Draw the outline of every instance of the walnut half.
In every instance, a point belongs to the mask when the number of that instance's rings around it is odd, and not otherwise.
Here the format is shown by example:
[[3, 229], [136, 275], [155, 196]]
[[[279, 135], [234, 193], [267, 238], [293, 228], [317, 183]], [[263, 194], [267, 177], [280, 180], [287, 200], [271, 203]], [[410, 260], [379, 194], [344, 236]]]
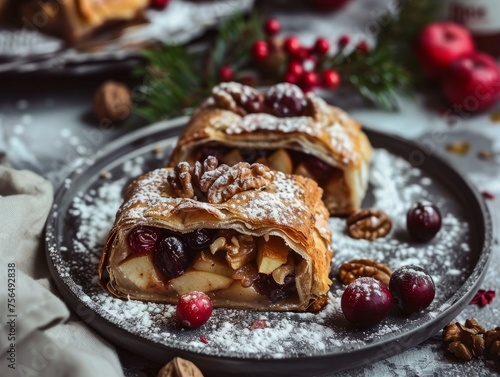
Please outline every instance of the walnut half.
[[196, 162], [193, 168], [186, 162], [181, 162], [168, 174], [167, 181], [175, 195], [182, 198], [195, 198], [200, 201], [204, 199], [213, 204], [219, 204], [228, 200], [238, 193], [245, 191], [264, 188], [272, 182], [274, 175], [269, 168], [264, 165], [255, 163], [251, 165], [245, 162], [241, 162], [231, 167], [224, 164], [219, 165], [216, 157], [210, 156], [202, 163]]
[[348, 285], [358, 278], [363, 277], [372, 277], [378, 280], [388, 287], [392, 271], [388, 266], [382, 263], [373, 260], [365, 259], [358, 259], [356, 260], [352, 260], [343, 264], [339, 269], [339, 279], [343, 284]]
[[485, 334], [485, 329], [477, 323], [479, 322], [472, 318], [466, 320], [465, 325], [460, 324], [458, 322], [447, 325], [443, 330], [443, 340], [449, 343], [448, 350], [457, 357], [468, 361], [483, 354], [485, 347], [485, 343], [482, 334]]
[[196, 365], [189, 361], [181, 358], [177, 356], [164, 366], [158, 373], [157, 377], [203, 377], [202, 373], [196, 366]]
[[237, 232], [227, 231], [220, 231], [220, 237], [216, 238], [210, 246], [210, 250], [213, 255], [218, 251], [222, 250], [226, 252], [225, 257], [226, 261], [232, 268], [236, 270], [252, 260], [256, 257], [256, 245], [253, 237], [249, 235], [238, 234]]

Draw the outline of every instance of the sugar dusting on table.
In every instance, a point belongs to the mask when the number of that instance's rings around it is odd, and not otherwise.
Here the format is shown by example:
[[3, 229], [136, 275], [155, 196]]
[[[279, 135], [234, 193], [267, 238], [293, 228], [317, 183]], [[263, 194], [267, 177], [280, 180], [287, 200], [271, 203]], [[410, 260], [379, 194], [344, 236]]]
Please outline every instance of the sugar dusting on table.
[[[182, 330], [176, 322], [174, 305], [116, 299], [100, 288], [97, 282], [97, 268], [103, 245], [116, 213], [122, 202], [124, 187], [140, 170], [142, 160], [136, 159], [121, 167], [124, 177], [118, 180], [103, 180], [97, 188], [81, 193], [75, 198], [68, 215], [75, 219], [75, 233], [72, 243], [72, 250], [59, 250], [64, 259], [69, 258], [71, 262], [59, 267], [60, 273], [65, 269], [75, 280], [80, 300], [105, 318], [132, 333], [155, 342], [166, 344], [179, 349], [191, 350], [210, 355], [228, 355], [240, 357], [271, 358], [290, 357], [324, 353], [337, 349], [341, 350], [361, 348], [367, 342], [375, 342], [385, 335], [401, 331], [415, 319], [388, 319], [373, 329], [356, 332], [344, 319], [340, 309], [340, 298], [344, 288], [335, 279], [339, 264], [355, 258], [365, 258], [376, 259], [389, 265], [393, 269], [406, 264], [417, 264], [429, 271], [437, 283], [442, 280], [463, 282], [465, 272], [457, 268], [459, 258], [467, 258], [470, 247], [462, 234], [467, 232], [468, 224], [460, 219], [460, 214], [450, 213], [444, 202], [427, 192], [430, 179], [401, 159], [384, 150], [375, 150], [370, 179], [372, 197], [370, 206], [384, 211], [393, 219], [393, 228], [386, 238], [371, 241], [350, 239], [345, 233], [345, 219], [331, 218], [329, 223], [333, 233], [333, 247], [335, 254], [333, 261], [332, 278], [334, 282], [329, 293], [329, 303], [319, 314], [254, 312], [228, 309], [214, 309], [212, 317], [202, 328], [194, 330]], [[443, 228], [432, 242], [422, 245], [414, 245], [404, 234], [404, 217], [408, 208], [414, 201], [424, 199], [433, 201], [443, 208]], [[448, 305], [444, 296], [453, 294], [438, 289], [436, 299], [427, 312], [421, 314], [422, 318], [433, 318]], [[255, 320], [266, 320], [266, 328], [250, 329]], [[205, 336], [206, 342], [199, 341], [201, 335]]]

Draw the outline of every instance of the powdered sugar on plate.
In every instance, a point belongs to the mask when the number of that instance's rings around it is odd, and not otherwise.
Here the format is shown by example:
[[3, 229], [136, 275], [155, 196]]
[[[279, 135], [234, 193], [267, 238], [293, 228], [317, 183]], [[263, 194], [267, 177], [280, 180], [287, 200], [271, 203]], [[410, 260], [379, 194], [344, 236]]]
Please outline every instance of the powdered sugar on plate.
[[[97, 283], [98, 264], [104, 242], [122, 200], [124, 189], [135, 176], [152, 168], [162, 166], [163, 162], [156, 157], [152, 147], [150, 152], [114, 167], [108, 174], [97, 173], [82, 191], [74, 191], [72, 203], [64, 215], [66, 220], [56, 235], [52, 228], [48, 227], [49, 251], [57, 272], [84, 305], [114, 325], [144, 340], [174, 348], [208, 355], [255, 359], [300, 357], [345, 352], [388, 340], [436, 317], [451, 305], [447, 301], [466, 281], [473, 267], [467, 261], [470, 255], [469, 225], [459, 204], [450, 194], [447, 188], [413, 167], [409, 163], [385, 150], [376, 150], [370, 176], [370, 187], [364, 206], [384, 210], [393, 219], [393, 227], [389, 235], [376, 241], [354, 240], [345, 235], [345, 218], [330, 218], [329, 223], [333, 233], [333, 248], [335, 252], [331, 277], [334, 282], [329, 293], [329, 304], [319, 313], [280, 313], [222, 309], [215, 309], [210, 320], [198, 330], [183, 330], [177, 322], [174, 305], [116, 299], [103, 290]], [[380, 325], [366, 330], [356, 330], [344, 318], [340, 308], [340, 298], [344, 288], [335, 278], [340, 264], [355, 258], [367, 258], [379, 260], [394, 269], [406, 264], [418, 264], [430, 273], [437, 284], [437, 296], [429, 310], [410, 318], [392, 315]], [[407, 210], [414, 201], [424, 199], [437, 203], [443, 215], [443, 227], [434, 240], [425, 244], [414, 244], [406, 235], [404, 218]], [[268, 324], [262, 328], [251, 328], [254, 321], [264, 321]]]

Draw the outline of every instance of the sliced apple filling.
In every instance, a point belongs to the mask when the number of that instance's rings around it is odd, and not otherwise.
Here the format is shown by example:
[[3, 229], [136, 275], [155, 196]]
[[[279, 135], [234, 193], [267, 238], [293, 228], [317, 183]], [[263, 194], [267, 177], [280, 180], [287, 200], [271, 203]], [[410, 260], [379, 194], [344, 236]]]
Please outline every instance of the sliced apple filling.
[[343, 171], [322, 161], [317, 157], [301, 152], [284, 148], [264, 150], [258, 150], [239, 148], [232, 149], [227, 147], [212, 145], [201, 147], [195, 155], [201, 160], [205, 159], [210, 154], [214, 155], [224, 163], [230, 166], [243, 161], [251, 163], [260, 163], [266, 165], [272, 170], [280, 171], [286, 174], [295, 174], [304, 176], [315, 180], [323, 186], [327, 184], [333, 179], [338, 180], [339, 176], [343, 176]]
[[295, 259], [294, 254], [282, 238], [275, 236], [265, 238], [241, 234], [233, 230], [220, 230], [200, 229], [185, 235], [155, 228], [138, 227], [130, 232], [128, 238], [128, 245], [132, 253], [117, 266], [122, 275], [121, 282], [124, 286], [151, 292], [182, 295], [192, 291], [202, 291], [222, 299], [235, 300], [243, 303], [274, 302], [298, 299], [295, 278]]

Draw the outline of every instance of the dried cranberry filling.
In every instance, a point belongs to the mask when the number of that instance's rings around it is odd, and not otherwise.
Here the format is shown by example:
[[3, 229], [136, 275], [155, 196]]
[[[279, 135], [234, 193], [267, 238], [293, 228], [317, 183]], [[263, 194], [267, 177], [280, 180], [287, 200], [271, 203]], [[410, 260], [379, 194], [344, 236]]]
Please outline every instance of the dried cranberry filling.
[[284, 280], [284, 284], [282, 285], [278, 284], [271, 275], [259, 274], [259, 278], [255, 281], [254, 285], [258, 293], [262, 295], [268, 296], [272, 303], [285, 300], [290, 297], [297, 292], [295, 281], [295, 275], [293, 274], [287, 275]]
[[205, 145], [204, 145], [199, 148], [196, 154], [196, 161], [198, 161], [202, 162], [208, 158], [209, 156], [213, 156], [216, 157], [218, 161], [221, 161], [226, 154], [228, 153], [229, 149], [229, 148], [221, 145], [209, 144]]
[[172, 236], [168, 236], [160, 241], [154, 253], [153, 260], [154, 264], [163, 275], [169, 280], [183, 274], [188, 264], [188, 256], [185, 249], [186, 249], [180, 237]]
[[212, 241], [215, 231], [211, 229], [197, 229], [194, 231], [183, 235], [183, 237], [185, 242], [189, 248], [196, 251], [200, 251], [206, 249], [208, 249]]
[[198, 229], [192, 232], [184, 234], [179, 234], [170, 231], [152, 227], [139, 226], [130, 232], [127, 240], [129, 245], [132, 250], [140, 254], [145, 254], [154, 253], [153, 258], [153, 262], [158, 269], [167, 279], [171, 279], [184, 273], [187, 266], [194, 258], [199, 251], [208, 249], [212, 241], [215, 230], [209, 229]]
[[308, 155], [303, 154], [303, 159], [308, 171], [312, 174], [315, 180], [320, 183], [327, 181], [335, 175], [336, 168], [326, 163], [318, 158], [314, 156]]
[[140, 254], [147, 254], [154, 251], [156, 247], [158, 240], [160, 237], [161, 231], [156, 228], [139, 226], [130, 232], [128, 236], [128, 243], [131, 249]]

